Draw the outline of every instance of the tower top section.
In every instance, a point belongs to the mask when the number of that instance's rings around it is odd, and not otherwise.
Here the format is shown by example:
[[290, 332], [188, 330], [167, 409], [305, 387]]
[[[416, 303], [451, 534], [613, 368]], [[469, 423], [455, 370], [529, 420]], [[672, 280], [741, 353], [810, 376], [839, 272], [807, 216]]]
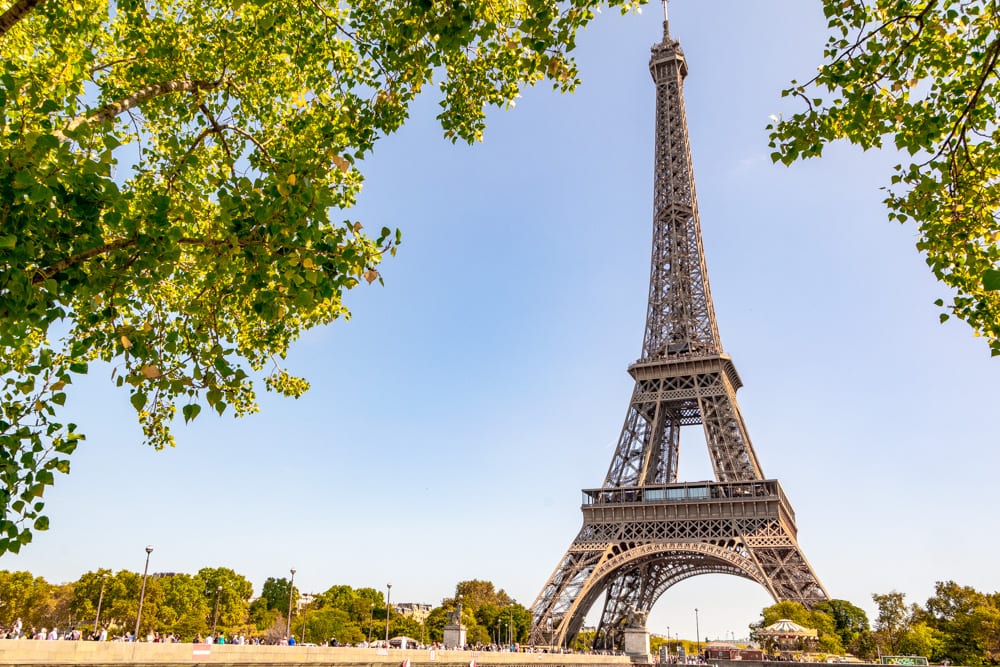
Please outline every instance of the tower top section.
[[[663, 23], [663, 36], [661, 42], [653, 45], [651, 49], [650, 70], [655, 82], [659, 83], [662, 76], [668, 75], [666, 65], [676, 63], [676, 71], [680, 73], [682, 78], [686, 77], [688, 73], [687, 63], [678, 40], [671, 38], [669, 31], [668, 6], [668, 0], [662, 0], [664, 16]], [[670, 67], [670, 74], [672, 75], [674, 68]]]
[[652, 46], [649, 67], [656, 90], [656, 112], [654, 162], [653, 240], [648, 310], [641, 362], [689, 359], [693, 357], [719, 355], [722, 351], [709, 285], [701, 235], [682, 86], [689, 69], [679, 41], [670, 37], [665, 17], [663, 40]]

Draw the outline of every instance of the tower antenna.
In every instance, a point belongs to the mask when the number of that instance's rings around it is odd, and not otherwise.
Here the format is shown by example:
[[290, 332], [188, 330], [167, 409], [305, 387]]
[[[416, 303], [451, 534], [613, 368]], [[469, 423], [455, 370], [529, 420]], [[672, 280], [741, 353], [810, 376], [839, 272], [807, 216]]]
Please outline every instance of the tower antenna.
[[668, 0], [662, 0], [663, 10], [663, 27], [665, 42], [667, 37], [669, 37], [668, 22]]

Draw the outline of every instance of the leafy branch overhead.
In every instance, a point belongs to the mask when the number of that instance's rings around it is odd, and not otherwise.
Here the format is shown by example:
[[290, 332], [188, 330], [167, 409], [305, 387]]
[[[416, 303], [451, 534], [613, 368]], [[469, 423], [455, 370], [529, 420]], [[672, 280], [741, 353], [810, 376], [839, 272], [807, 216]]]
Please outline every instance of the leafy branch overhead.
[[844, 138], [866, 150], [890, 145], [904, 156], [886, 189], [889, 217], [900, 222], [914, 221], [920, 231], [917, 245], [935, 276], [953, 290], [953, 297], [940, 317], [943, 322], [954, 313], [987, 340], [993, 355], [1000, 355], [1000, 225], [997, 218], [1000, 196], [1000, 138], [998, 133], [1000, 41], [1000, 13], [995, 2], [978, 0], [822, 0], [830, 32], [819, 73], [806, 83], [795, 82], [782, 94], [801, 99], [805, 109], [770, 126], [774, 160], [789, 164], [801, 159], [820, 156], [827, 143]]
[[379, 140], [404, 124], [411, 101], [426, 86], [436, 82], [441, 95], [440, 125], [451, 141], [481, 140], [487, 106], [510, 107], [522, 88], [546, 79], [565, 92], [577, 85], [577, 72], [570, 57], [576, 34], [604, 4], [626, 11], [642, 3], [635, 0], [350, 0], [211, 0], [66, 0], [17, 0], [0, 15], [0, 445], [0, 553], [17, 550], [47, 525], [42, 495], [84, 436], [58, 416], [76, 378], [97, 360], [111, 365], [113, 381], [128, 394], [148, 444], [158, 448], [175, 444], [170, 429], [178, 415], [190, 421], [204, 408], [241, 415], [256, 411], [255, 380], [280, 393], [298, 397], [309, 385], [280, 367], [290, 345], [305, 330], [349, 315], [341, 299], [347, 289], [381, 280], [377, 267], [386, 255], [395, 253], [401, 232], [387, 228], [371, 234], [358, 222], [343, 218], [362, 188], [361, 163]]

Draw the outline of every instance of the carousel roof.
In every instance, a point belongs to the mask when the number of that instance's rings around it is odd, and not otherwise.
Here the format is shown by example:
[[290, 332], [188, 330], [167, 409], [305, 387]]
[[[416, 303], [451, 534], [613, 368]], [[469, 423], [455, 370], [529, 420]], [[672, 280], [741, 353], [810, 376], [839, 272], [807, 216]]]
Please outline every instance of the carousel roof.
[[781, 637], [816, 637], [818, 633], [817, 629], [812, 629], [801, 626], [788, 619], [781, 619], [773, 624], [765, 627], [758, 632], [758, 635]]

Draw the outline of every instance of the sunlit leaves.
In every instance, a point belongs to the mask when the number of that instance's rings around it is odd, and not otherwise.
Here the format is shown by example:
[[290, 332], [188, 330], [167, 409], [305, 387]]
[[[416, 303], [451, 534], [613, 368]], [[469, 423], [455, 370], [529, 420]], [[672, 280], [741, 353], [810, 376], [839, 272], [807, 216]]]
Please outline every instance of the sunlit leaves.
[[[57, 417], [76, 376], [96, 361], [110, 365], [111, 380], [129, 396], [147, 444], [159, 449], [174, 445], [173, 424], [195, 420], [203, 409], [240, 416], [257, 411], [255, 380], [287, 396], [301, 396], [309, 384], [283, 370], [281, 362], [302, 331], [350, 315], [341, 300], [348, 289], [383, 281], [377, 264], [397, 251], [401, 232], [383, 227], [377, 237], [340, 213], [354, 204], [363, 184], [360, 168], [378, 140], [400, 127], [416, 94], [435, 83], [442, 97], [440, 119], [446, 138], [471, 142], [482, 138], [487, 107], [511, 108], [523, 87], [547, 79], [559, 90], [572, 90], [578, 78], [570, 53], [578, 30], [594, 17], [598, 0], [468, 0], [311, 2], [166, 0], [44, 2], [0, 36], [0, 475], [0, 552], [15, 551], [47, 526], [40, 499], [83, 436]], [[630, 0], [604, 2], [625, 12], [641, 3]]]
[[920, 235], [917, 245], [935, 276], [955, 291], [949, 310], [986, 338], [993, 354], [1000, 355], [1000, 296], [993, 278], [1000, 265], [1000, 224], [997, 216], [1000, 205], [1000, 134], [997, 127], [1000, 104], [1000, 14], [995, 4], [984, 0], [823, 0], [830, 33], [824, 54], [826, 61], [813, 79], [804, 84], [795, 83], [782, 94], [800, 99], [806, 108], [771, 125], [772, 160], [788, 164], [804, 158], [820, 156], [826, 143], [843, 137], [865, 149], [894, 147], [904, 160], [892, 175], [885, 202], [892, 220], [917, 223]]

